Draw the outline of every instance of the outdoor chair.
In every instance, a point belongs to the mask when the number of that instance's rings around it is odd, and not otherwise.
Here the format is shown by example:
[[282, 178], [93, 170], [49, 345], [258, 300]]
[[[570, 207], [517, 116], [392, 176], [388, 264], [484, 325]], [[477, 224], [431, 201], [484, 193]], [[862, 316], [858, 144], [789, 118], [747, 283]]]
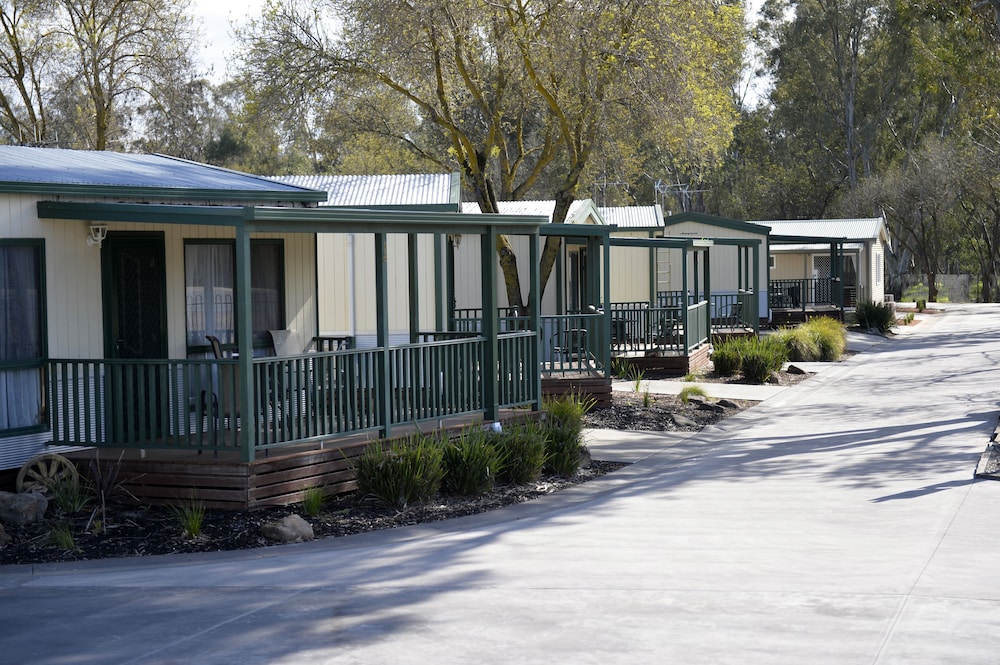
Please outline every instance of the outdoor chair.
[[553, 354], [561, 362], [572, 362], [589, 361], [589, 356], [586, 345], [587, 333], [586, 329], [574, 328], [556, 332], [551, 339]]
[[737, 328], [742, 326], [742, 314], [743, 302], [735, 302], [721, 308], [721, 313], [717, 316], [712, 318], [711, 323], [712, 327], [729, 328]]
[[[229, 429], [237, 429], [236, 425], [240, 416], [237, 397], [240, 384], [238, 367], [234, 365], [219, 365], [217, 379], [217, 389], [212, 395], [212, 412], [215, 429], [219, 429], [219, 423]], [[211, 345], [213, 356], [218, 360], [232, 358], [231, 354], [227, 356], [217, 336], [205, 336]]]

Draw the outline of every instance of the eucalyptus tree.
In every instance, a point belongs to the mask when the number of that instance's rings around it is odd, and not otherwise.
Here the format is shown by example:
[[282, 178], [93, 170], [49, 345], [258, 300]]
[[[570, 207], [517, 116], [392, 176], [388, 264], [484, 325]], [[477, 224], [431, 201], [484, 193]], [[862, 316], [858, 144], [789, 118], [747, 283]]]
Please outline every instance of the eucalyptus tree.
[[58, 54], [57, 40], [50, 31], [55, 7], [50, 0], [28, 0], [16, 3], [0, 3], [0, 108], [0, 127], [12, 140], [20, 143], [44, 141], [48, 136], [48, 103], [45, 74]]
[[[522, 199], [543, 190], [557, 201], [553, 222], [561, 223], [584, 182], [593, 175], [596, 157], [628, 152], [618, 140], [641, 128], [683, 159], [710, 159], [727, 145], [736, 116], [728, 90], [738, 71], [743, 42], [741, 6], [702, 0], [680, 3], [659, 0], [587, 0], [568, 2], [453, 0], [271, 0], [261, 17], [241, 30], [243, 72], [254, 79], [289, 90], [324, 95], [335, 89], [380, 89], [402, 100], [419, 130], [402, 137], [411, 152], [461, 171], [465, 186], [486, 214], [498, 211], [497, 201]], [[498, 250], [510, 304], [524, 306], [515, 257], [509, 242], [501, 239]], [[542, 251], [543, 289], [559, 246], [555, 240]]]

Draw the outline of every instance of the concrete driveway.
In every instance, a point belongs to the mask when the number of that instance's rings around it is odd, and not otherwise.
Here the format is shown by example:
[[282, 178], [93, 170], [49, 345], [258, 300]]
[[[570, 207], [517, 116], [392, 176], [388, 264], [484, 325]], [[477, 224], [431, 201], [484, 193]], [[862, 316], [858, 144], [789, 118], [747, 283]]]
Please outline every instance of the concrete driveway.
[[[193, 664], [418, 663], [908, 663], [1000, 663], [1000, 482], [972, 481], [976, 463], [997, 421], [1000, 374], [1000, 306], [956, 306], [689, 439], [621, 434], [620, 447], [639, 462], [610, 476], [535, 502], [447, 523], [252, 552], [0, 569], [0, 664], [178, 663]], [[614, 438], [604, 434], [599, 445], [614, 449]]]

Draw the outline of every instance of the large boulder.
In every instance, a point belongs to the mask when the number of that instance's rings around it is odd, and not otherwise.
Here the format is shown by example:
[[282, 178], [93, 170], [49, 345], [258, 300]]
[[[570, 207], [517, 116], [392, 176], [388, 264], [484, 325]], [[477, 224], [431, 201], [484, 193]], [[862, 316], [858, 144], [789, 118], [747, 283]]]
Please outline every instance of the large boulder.
[[0, 491], [0, 522], [16, 525], [23, 525], [32, 523], [42, 520], [47, 509], [48, 501], [46, 497], [40, 493], [33, 492], [19, 493], [13, 493]]
[[279, 521], [266, 523], [261, 526], [261, 532], [264, 537], [274, 542], [285, 543], [295, 543], [314, 539], [314, 534], [312, 526], [298, 514], [291, 514]]

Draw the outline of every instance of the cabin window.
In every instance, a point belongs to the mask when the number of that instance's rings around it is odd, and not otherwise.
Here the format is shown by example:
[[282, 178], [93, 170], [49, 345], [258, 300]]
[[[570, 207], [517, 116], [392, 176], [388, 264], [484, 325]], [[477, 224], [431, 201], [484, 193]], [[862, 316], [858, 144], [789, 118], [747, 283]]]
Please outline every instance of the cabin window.
[[[189, 241], [185, 246], [186, 323], [188, 355], [198, 355], [209, 351], [207, 336], [215, 336], [225, 345], [236, 345], [235, 272], [235, 247], [233, 242], [211, 242]], [[263, 350], [270, 349], [269, 330], [284, 328], [283, 247], [281, 241], [251, 241], [251, 285], [253, 346]]]
[[0, 434], [12, 434], [41, 427], [45, 422], [44, 373], [43, 363], [45, 355], [43, 253], [43, 244], [39, 241], [0, 241], [0, 322], [0, 377]]

